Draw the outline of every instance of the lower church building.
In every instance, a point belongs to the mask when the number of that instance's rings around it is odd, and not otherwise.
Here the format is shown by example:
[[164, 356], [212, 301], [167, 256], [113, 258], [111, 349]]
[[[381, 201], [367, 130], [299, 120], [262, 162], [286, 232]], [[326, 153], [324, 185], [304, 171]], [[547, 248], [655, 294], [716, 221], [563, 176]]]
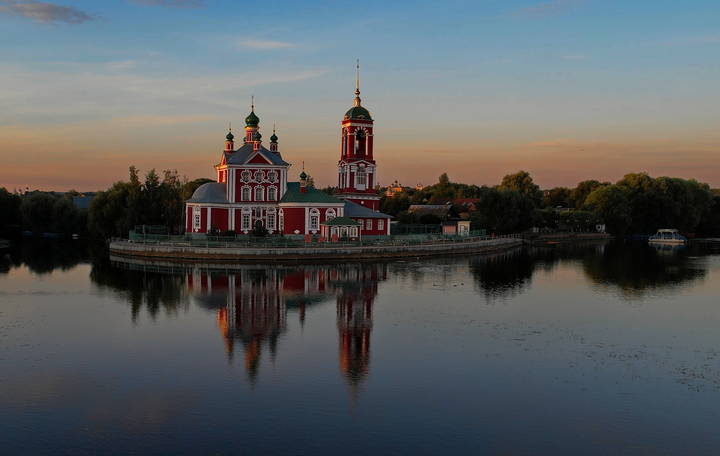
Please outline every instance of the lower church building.
[[[232, 132], [228, 132], [220, 162], [216, 165], [217, 181], [200, 185], [186, 204], [185, 229], [187, 233], [204, 234], [211, 232], [233, 232], [237, 234], [248, 234], [256, 228], [266, 229], [269, 234], [296, 236], [314, 235], [329, 238], [330, 233], [344, 237], [382, 236], [389, 235], [391, 216], [379, 212], [380, 197], [376, 191], [376, 165], [373, 155], [373, 120], [368, 110], [361, 105], [359, 84], [357, 80], [354, 104], [346, 113], [341, 123], [342, 132], [341, 155], [338, 164], [338, 193], [332, 196], [309, 185], [308, 176], [302, 171], [297, 182], [290, 182], [288, 172], [291, 165], [284, 161], [278, 147], [278, 137], [273, 130], [268, 149], [263, 145], [259, 125], [260, 121], [253, 108], [245, 120], [245, 133], [242, 146], [236, 149]], [[336, 223], [329, 223], [337, 217]]]

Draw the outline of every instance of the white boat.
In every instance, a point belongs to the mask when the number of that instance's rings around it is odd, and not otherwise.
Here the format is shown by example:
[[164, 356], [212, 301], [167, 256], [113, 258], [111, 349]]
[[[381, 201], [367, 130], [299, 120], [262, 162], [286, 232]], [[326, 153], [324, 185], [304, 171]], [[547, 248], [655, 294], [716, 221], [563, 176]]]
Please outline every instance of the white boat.
[[688, 239], [681, 235], [677, 229], [659, 229], [655, 235], [649, 237], [648, 242], [652, 244], [684, 245]]

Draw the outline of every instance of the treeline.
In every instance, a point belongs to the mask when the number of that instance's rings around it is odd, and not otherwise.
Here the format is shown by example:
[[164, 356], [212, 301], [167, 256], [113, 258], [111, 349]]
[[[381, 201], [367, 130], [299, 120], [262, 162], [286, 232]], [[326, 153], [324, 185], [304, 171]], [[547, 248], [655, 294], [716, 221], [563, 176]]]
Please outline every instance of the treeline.
[[142, 181], [137, 169], [131, 165], [129, 169], [129, 180], [116, 182], [108, 190], [97, 192], [88, 209], [76, 208], [72, 199], [79, 193], [71, 191], [64, 194], [38, 191], [19, 194], [0, 188], [0, 231], [12, 231], [25, 230], [37, 233], [81, 234], [103, 239], [115, 236], [127, 236], [128, 232], [137, 225], [161, 225], [169, 233], [180, 233], [183, 228], [182, 218], [184, 207], [184, 203], [201, 184], [212, 181], [208, 179], [198, 179], [191, 181], [180, 178], [175, 170], [164, 170], [161, 177], [154, 169], [147, 172]]
[[419, 217], [408, 211], [411, 205], [451, 204], [453, 212], [471, 220], [473, 229], [485, 229], [499, 234], [524, 231], [532, 227], [581, 231], [593, 230], [596, 224], [605, 224], [608, 231], [614, 235], [635, 234], [650, 234], [663, 227], [677, 228], [686, 233], [720, 234], [720, 192], [699, 181], [667, 177], [654, 178], [645, 173], [628, 174], [615, 184], [593, 180], [583, 181], [573, 188], [557, 187], [542, 192], [528, 172], [521, 171], [504, 177], [499, 185], [488, 187], [451, 182], [446, 173], [440, 176], [438, 183], [419, 190], [407, 188], [391, 197], [382, 196], [381, 211], [395, 216], [401, 223], [428, 223], [427, 215]]
[[62, 194], [36, 191], [28, 192], [23, 194], [13, 193], [4, 188], [0, 188], [0, 232], [8, 232], [22, 230], [32, 231], [36, 233], [73, 233], [84, 234], [87, 230], [87, 210], [76, 208], [73, 202], [73, 197], [78, 193], [73, 191]]
[[184, 203], [199, 186], [212, 180], [203, 178], [190, 181], [180, 178], [175, 170], [164, 170], [161, 178], [154, 169], [147, 172], [142, 183], [137, 169], [133, 165], [129, 169], [129, 180], [116, 182], [108, 190], [98, 193], [90, 205], [88, 217], [88, 229], [93, 236], [107, 238], [114, 236], [127, 236], [128, 232], [137, 225], [150, 225], [163, 226], [168, 233], [173, 234], [181, 233], [184, 227], [183, 220]]

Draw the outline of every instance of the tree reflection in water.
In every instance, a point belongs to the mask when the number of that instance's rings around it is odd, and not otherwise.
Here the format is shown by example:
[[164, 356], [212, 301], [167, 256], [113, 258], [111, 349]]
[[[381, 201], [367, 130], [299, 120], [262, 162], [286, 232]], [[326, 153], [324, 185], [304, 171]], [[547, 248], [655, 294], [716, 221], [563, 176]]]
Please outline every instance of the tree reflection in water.
[[701, 247], [670, 249], [655, 248], [644, 243], [604, 242], [603, 243], [561, 244], [545, 247], [522, 248], [504, 253], [477, 257], [469, 259], [469, 267], [479, 289], [487, 299], [513, 297], [529, 287], [536, 270], [550, 270], [562, 264], [571, 262], [580, 264], [587, 277], [597, 284], [607, 288], [620, 290], [626, 298], [638, 297], [660, 289], [669, 290], [707, 277], [706, 266], [697, 258], [707, 254]]

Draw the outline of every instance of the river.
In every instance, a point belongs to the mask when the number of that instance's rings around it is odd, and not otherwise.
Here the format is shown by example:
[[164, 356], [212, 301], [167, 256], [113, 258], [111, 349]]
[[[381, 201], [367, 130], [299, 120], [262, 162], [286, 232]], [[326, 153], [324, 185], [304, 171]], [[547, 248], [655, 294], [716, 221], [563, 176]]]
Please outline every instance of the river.
[[285, 454], [694, 455], [720, 455], [720, 254], [697, 246], [673, 252], [638, 244], [604, 243], [513, 250], [502, 254], [371, 263], [247, 265], [229, 269], [110, 262], [103, 249], [76, 243], [24, 241], [0, 256], [0, 428], [2, 454]]

